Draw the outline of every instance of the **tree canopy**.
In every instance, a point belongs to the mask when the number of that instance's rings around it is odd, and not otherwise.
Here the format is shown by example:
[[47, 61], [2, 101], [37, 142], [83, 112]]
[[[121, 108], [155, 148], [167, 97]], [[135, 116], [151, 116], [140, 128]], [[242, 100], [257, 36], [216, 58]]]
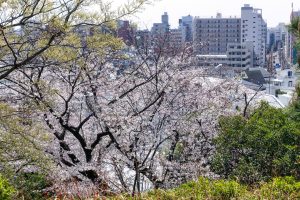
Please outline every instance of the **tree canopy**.
[[293, 18], [291, 22], [288, 26], [288, 28], [289, 32], [296, 38], [291, 42], [293, 42], [298, 52], [297, 55], [298, 66], [300, 67], [300, 53], [299, 55], [300, 49], [300, 17], [296, 17], [294, 18]]
[[263, 102], [252, 114], [248, 119], [241, 116], [223, 117], [220, 118], [220, 134], [215, 138], [214, 143], [216, 146], [216, 152], [212, 160], [212, 167], [215, 172], [225, 177], [235, 178], [246, 183], [252, 183], [278, 176], [292, 175], [299, 178], [300, 140], [300, 130], [297, 122], [292, 119], [286, 111], [274, 108]]

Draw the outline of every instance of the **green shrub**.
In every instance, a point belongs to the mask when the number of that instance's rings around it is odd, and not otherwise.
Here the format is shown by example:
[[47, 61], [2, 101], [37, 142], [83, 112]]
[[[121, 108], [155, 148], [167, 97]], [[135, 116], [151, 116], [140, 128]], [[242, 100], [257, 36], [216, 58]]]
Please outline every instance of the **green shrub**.
[[295, 90], [296, 88], [295, 96], [290, 106], [289, 107], [289, 113], [290, 117], [296, 121], [300, 122], [300, 83], [297, 83], [296, 87]]
[[3, 200], [8, 200], [13, 199], [14, 193], [15, 195], [15, 191], [14, 187], [9, 184], [8, 180], [3, 177], [2, 176], [0, 173], [0, 199]]
[[46, 199], [45, 195], [43, 194], [42, 190], [50, 186], [50, 182], [47, 180], [43, 174], [33, 173], [23, 173], [15, 178], [14, 183], [15, 186], [18, 191], [18, 196], [25, 199], [26, 200], [37, 200]]
[[232, 198], [237, 198], [243, 195], [246, 191], [246, 187], [241, 185], [235, 181], [231, 181], [219, 180], [213, 182], [211, 193], [212, 197], [212, 199], [227, 200], [234, 199]]
[[155, 190], [150, 192], [145, 196], [142, 198], [140, 199], [155, 200], [157, 199], [162, 200], [175, 200], [179, 198], [174, 194], [175, 193], [171, 190], [167, 191], [159, 189], [157, 190]]
[[192, 181], [182, 185], [179, 187], [173, 190], [175, 197], [181, 197], [185, 199], [201, 199], [204, 197], [205, 193], [205, 189], [209, 189], [209, 180], [201, 177], [198, 181]]
[[247, 192], [246, 187], [240, 184], [235, 181], [217, 180], [211, 180], [207, 178], [200, 177], [197, 181], [192, 181], [182, 185], [177, 188], [170, 190], [165, 191], [163, 190], [157, 190], [153, 192], [149, 192], [148, 195], [144, 199], [155, 199], [165, 200], [190, 199], [195, 199], [199, 200], [204, 199], [227, 200], [240, 197]]
[[263, 102], [259, 108], [254, 111], [248, 119], [242, 116], [237, 116], [221, 117], [219, 121], [220, 127], [220, 133], [214, 140], [216, 151], [211, 162], [212, 170], [223, 177], [234, 179], [247, 184], [254, 184], [271, 179], [272, 177], [283, 176], [299, 176], [299, 156], [300, 148], [299, 144], [300, 138], [300, 134], [299, 121], [291, 119], [290, 115], [283, 110], [274, 108]]
[[295, 180], [295, 178], [291, 177], [280, 177], [278, 178], [274, 178], [271, 182], [262, 184], [260, 188], [259, 192], [263, 199], [274, 199], [278, 200], [293, 199], [300, 199], [300, 182]]
[[182, 185], [176, 188], [168, 190], [164, 190], [160, 189], [151, 191], [146, 193], [142, 193], [141, 196], [137, 196], [133, 197], [130, 195], [123, 195], [107, 199], [114, 200], [122, 200], [126, 199], [131, 200], [263, 200], [296, 200], [300, 199], [300, 182], [292, 177], [284, 177], [274, 178], [268, 182], [263, 182], [253, 187], [248, 187], [245, 185], [239, 184], [238, 182], [230, 180], [211, 180], [207, 178], [201, 177], [196, 181], [192, 181]]

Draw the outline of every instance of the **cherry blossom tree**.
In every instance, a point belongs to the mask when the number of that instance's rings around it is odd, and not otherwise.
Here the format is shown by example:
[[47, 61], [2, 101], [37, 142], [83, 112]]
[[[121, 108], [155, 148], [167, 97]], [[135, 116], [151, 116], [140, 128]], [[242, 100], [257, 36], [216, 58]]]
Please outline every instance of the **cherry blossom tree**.
[[[204, 175], [214, 176], [210, 173], [208, 161], [214, 149], [211, 142], [218, 130], [218, 116], [229, 115], [238, 111], [234, 108], [236, 103], [246, 104], [244, 111], [245, 114], [249, 106], [245, 93], [249, 91], [234, 80], [216, 78], [201, 69], [193, 69], [190, 58], [191, 52], [188, 48], [172, 49], [166, 43], [150, 43], [148, 47], [135, 46], [132, 50], [126, 49], [122, 41], [111, 34], [113, 23], [104, 23], [113, 20], [100, 18], [104, 24], [96, 27], [94, 21], [77, 21], [75, 11], [86, 1], [75, 1], [81, 3], [76, 7], [64, 7], [66, 20], [51, 18], [48, 24], [39, 30], [33, 41], [29, 37], [25, 37], [27, 43], [21, 53], [15, 53], [16, 48], [22, 48], [23, 41], [18, 42], [11, 47], [7, 41], [4, 45], [7, 53], [3, 58], [2, 63], [14, 62], [4, 67], [0, 79], [5, 91], [4, 96], [10, 92], [17, 100], [10, 105], [21, 107], [33, 111], [29, 117], [36, 123], [43, 123], [52, 140], [44, 146], [46, 152], [51, 155], [58, 166], [54, 171], [54, 177], [61, 171], [66, 175], [88, 185], [85, 189], [89, 187], [107, 189], [111, 191], [123, 191], [135, 193], [144, 190], [143, 185], [148, 182], [155, 188], [167, 188]], [[49, 41], [49, 31], [55, 35], [53, 41]], [[32, 54], [31, 49], [40, 49]], [[23, 30], [31, 30], [31, 25]], [[122, 13], [130, 13], [131, 10], [126, 10]], [[73, 20], [68, 23], [69, 17]]]
[[[112, 190], [140, 192], [142, 184], [149, 181], [154, 187], [170, 187], [194, 178], [200, 175], [208, 175], [209, 171], [207, 162], [213, 150], [211, 140], [217, 132], [217, 120], [219, 115], [227, 115], [233, 113], [233, 102], [242, 100], [244, 88], [234, 81], [208, 77], [201, 69], [195, 70], [182, 69], [182, 64], [188, 62], [188, 56], [180, 54], [172, 56], [161, 51], [154, 51], [146, 53], [137, 50], [132, 52], [134, 56], [130, 57], [128, 53], [121, 51], [122, 43], [118, 40], [110, 44], [106, 44], [107, 38], [113, 37], [103, 33], [87, 36], [87, 48], [66, 50], [69, 59], [62, 63], [60, 57], [56, 58], [50, 53], [40, 58], [40, 65], [35, 64], [33, 68], [19, 69], [17, 75], [5, 79], [10, 83], [5, 86], [22, 96], [24, 106], [30, 106], [37, 110], [35, 115], [36, 119], [43, 121], [55, 138], [48, 149], [62, 169], [78, 180], [87, 180], [96, 185], [108, 185]], [[118, 74], [119, 68], [113, 65], [114, 62], [122, 63], [125, 59], [131, 59], [132, 63], [125, 68], [122, 73]], [[105, 50], [99, 48], [104, 42]]]

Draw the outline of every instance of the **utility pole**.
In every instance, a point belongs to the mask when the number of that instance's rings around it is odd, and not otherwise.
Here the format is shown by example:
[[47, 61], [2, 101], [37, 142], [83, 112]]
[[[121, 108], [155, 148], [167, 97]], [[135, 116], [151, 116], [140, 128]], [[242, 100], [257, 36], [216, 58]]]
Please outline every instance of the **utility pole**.
[[267, 61], [268, 64], [267, 67], [268, 65], [267, 70], [270, 74], [273, 74], [274, 67], [273, 64], [273, 45], [271, 48], [271, 51]]
[[273, 47], [274, 47], [272, 44], [271, 50], [269, 56], [267, 60], [267, 70], [269, 73], [269, 84], [268, 82], [269, 86], [269, 94], [271, 94], [270, 87], [271, 89], [270, 84], [271, 77], [273, 74], [274, 67], [273, 64]]

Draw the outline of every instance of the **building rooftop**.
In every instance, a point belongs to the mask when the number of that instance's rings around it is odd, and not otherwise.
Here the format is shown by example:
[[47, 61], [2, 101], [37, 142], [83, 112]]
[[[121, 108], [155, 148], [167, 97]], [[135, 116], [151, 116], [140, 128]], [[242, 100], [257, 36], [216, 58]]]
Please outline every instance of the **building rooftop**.
[[260, 67], [256, 67], [254, 68], [249, 68], [249, 71], [257, 71], [258, 70], [262, 73], [263, 77], [266, 77], [264, 78], [269, 77], [272, 75], [264, 68]]
[[245, 71], [246, 75], [248, 76], [243, 79], [245, 80], [252, 83], [259, 85], [262, 85], [266, 83], [263, 75], [261, 71], [259, 70], [247, 70]]

